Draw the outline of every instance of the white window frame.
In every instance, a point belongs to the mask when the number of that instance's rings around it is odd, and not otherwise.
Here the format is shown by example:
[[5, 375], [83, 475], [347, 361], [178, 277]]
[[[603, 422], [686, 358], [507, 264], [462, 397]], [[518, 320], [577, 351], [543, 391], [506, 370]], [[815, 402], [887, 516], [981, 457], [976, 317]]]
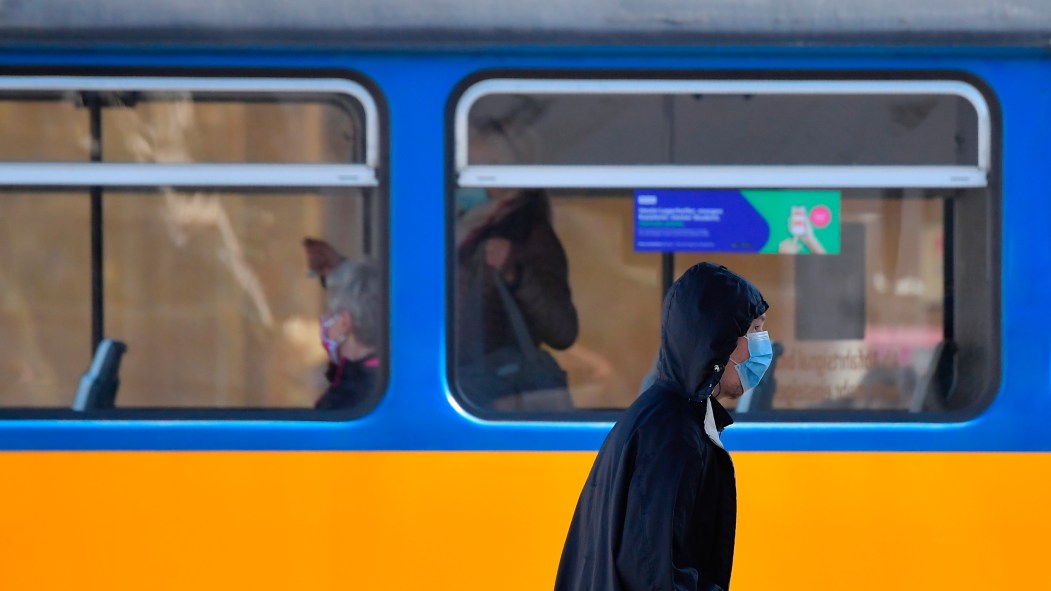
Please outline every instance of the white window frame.
[[[973, 188], [987, 186], [992, 154], [990, 110], [982, 94], [974, 87], [961, 81], [941, 80], [896, 80], [881, 81], [837, 80], [632, 80], [506, 79], [494, 78], [474, 84], [463, 93], [456, 107], [454, 122], [455, 165], [459, 185], [466, 187], [628, 188], [641, 187], [686, 188], [704, 187], [719, 188]], [[474, 104], [483, 97], [495, 94], [524, 94], [571, 95], [594, 94], [663, 95], [671, 94], [782, 95], [887, 95], [912, 94], [956, 96], [967, 100], [976, 110], [978, 150], [976, 165], [567, 165], [473, 165], [468, 161], [469, 113]]]
[[26, 76], [0, 77], [0, 92], [93, 92], [216, 93], [240, 95], [286, 96], [328, 94], [349, 96], [364, 108], [365, 162], [352, 164], [286, 163], [187, 163], [183, 164], [84, 162], [0, 162], [0, 186], [37, 187], [84, 187], [88, 186], [137, 187], [163, 186], [169, 187], [370, 187], [378, 185], [377, 169], [380, 159], [378, 108], [373, 97], [363, 86], [350, 80], [321, 78], [234, 78]]

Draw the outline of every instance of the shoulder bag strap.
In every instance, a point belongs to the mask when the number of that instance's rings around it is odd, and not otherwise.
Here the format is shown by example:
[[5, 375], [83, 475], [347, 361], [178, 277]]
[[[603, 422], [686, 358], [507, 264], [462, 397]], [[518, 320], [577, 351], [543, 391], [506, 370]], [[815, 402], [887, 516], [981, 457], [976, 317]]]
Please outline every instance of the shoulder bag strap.
[[499, 272], [493, 269], [492, 273], [496, 288], [502, 301], [504, 310], [511, 325], [518, 346], [526, 359], [534, 359], [539, 352], [531, 337], [523, 314]]

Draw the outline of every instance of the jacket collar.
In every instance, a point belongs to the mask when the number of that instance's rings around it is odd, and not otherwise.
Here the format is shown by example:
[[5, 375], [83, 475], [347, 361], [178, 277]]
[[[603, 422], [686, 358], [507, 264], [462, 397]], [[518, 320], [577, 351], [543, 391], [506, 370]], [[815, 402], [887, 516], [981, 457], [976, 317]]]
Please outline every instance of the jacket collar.
[[701, 413], [707, 412], [703, 407], [710, 398], [711, 402], [712, 412], [716, 428], [720, 432], [734, 422], [730, 414], [715, 397], [692, 395], [686, 392], [678, 382], [666, 379], [658, 378], [654, 383], [664, 389], [669, 391], [688, 400], [690, 403], [702, 405]]

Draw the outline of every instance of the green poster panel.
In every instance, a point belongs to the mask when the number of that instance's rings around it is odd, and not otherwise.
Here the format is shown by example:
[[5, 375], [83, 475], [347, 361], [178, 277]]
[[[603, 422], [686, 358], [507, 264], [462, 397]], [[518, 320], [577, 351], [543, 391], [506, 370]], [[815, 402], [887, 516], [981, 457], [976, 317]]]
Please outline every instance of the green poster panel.
[[758, 252], [772, 254], [840, 254], [841, 196], [839, 191], [816, 190], [812, 191], [786, 190], [742, 190], [741, 194], [767, 222], [770, 232], [769, 239]]

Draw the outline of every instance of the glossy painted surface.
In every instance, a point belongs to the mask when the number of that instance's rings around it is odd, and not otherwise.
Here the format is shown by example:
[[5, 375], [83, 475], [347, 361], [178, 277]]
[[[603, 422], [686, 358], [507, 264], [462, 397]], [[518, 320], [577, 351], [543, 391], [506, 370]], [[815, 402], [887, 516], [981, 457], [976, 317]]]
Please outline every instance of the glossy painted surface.
[[1001, 122], [993, 131], [1002, 144], [1001, 321], [1002, 376], [994, 401], [977, 416], [950, 423], [737, 424], [723, 438], [735, 457], [741, 499], [734, 589], [1028, 589], [1045, 579], [1051, 514], [1046, 508], [1051, 459], [1051, 450], [1051, 342], [1042, 311], [1051, 297], [1051, 251], [1046, 240], [1051, 214], [1051, 60], [1046, 53], [1004, 50], [896, 49], [505, 49], [484, 53], [255, 51], [234, 49], [127, 51], [116, 48], [74, 52], [27, 47], [0, 54], [0, 67], [38, 67], [65, 74], [97, 68], [200, 73], [356, 71], [375, 81], [386, 107], [390, 148], [391, 356], [387, 397], [369, 416], [351, 422], [174, 420], [118, 421], [0, 420], [0, 557], [0, 589], [122, 589], [167, 588], [549, 589], [574, 502], [609, 423], [493, 423], [475, 419], [454, 404], [446, 378], [446, 227], [448, 100], [462, 79], [485, 69], [606, 70], [617, 72], [736, 70], [795, 72], [950, 71], [980, 78], [1000, 104]]
[[[593, 453], [477, 452], [73, 453], [0, 454], [5, 485], [0, 493], [0, 554], [4, 557], [0, 580], [2, 589], [471, 589], [531, 590], [551, 588], [570, 515], [592, 460]], [[1051, 454], [977, 453], [743, 453], [735, 453], [740, 503], [733, 588], [737, 590], [794, 589], [1032, 589], [1045, 570], [1051, 514], [1044, 505], [1051, 480]]]
[[447, 175], [447, 103], [461, 79], [488, 68], [598, 70], [620, 72], [741, 70], [799, 72], [948, 71], [981, 78], [998, 100], [1003, 120], [994, 133], [1002, 142], [1002, 377], [998, 395], [979, 416], [953, 423], [740, 424], [727, 443], [739, 450], [962, 450], [1036, 451], [1051, 449], [1051, 436], [1043, 426], [1051, 411], [1051, 338], [1030, 316], [1051, 298], [1051, 280], [1035, 270], [1051, 268], [1051, 254], [1044, 229], [1051, 225], [1051, 172], [1045, 164], [1051, 149], [1051, 62], [1041, 54], [1025, 53], [905, 49], [892, 52], [813, 50], [786, 51], [754, 50], [532, 50], [515, 53], [507, 49], [486, 54], [389, 52], [342, 55], [306, 52], [103, 52], [74, 54], [25, 52], [0, 54], [0, 66], [40, 66], [81, 73], [84, 67], [162, 69], [198, 73], [223, 69], [227, 74], [252, 71], [353, 70], [371, 78], [382, 93], [390, 123], [391, 375], [386, 399], [365, 419], [344, 423], [277, 421], [0, 421], [0, 449], [100, 449], [527, 450], [593, 450], [600, 444], [609, 424], [493, 424], [475, 420], [450, 403], [446, 373], [446, 270], [444, 204]]

